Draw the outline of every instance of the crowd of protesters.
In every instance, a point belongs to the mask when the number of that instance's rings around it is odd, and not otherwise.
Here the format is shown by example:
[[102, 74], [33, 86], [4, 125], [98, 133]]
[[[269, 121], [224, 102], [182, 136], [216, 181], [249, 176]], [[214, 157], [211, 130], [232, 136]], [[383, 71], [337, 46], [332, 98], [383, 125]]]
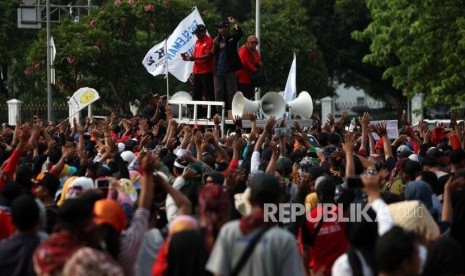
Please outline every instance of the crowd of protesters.
[[[464, 275], [465, 181], [465, 139], [463, 127], [452, 118], [450, 127], [437, 126], [430, 129], [422, 122], [416, 131], [404, 119], [399, 127], [399, 136], [393, 140], [388, 137], [385, 124], [370, 125], [371, 117], [366, 113], [359, 120], [358, 127], [350, 131], [344, 125], [344, 117], [336, 122], [330, 115], [325, 125], [316, 117], [314, 126], [304, 130], [296, 123], [289, 125], [272, 117], [260, 129], [253, 114], [247, 114], [253, 128], [245, 130], [239, 117], [234, 120], [235, 135], [224, 137], [220, 131], [218, 114], [214, 118], [214, 127], [177, 124], [168, 105], [162, 108], [163, 99], [150, 94], [145, 99], [149, 104], [139, 116], [128, 119], [111, 116], [106, 120], [87, 119], [84, 124], [77, 122], [44, 125], [40, 118], [13, 127], [5, 126], [1, 134], [0, 159], [2, 163], [0, 179], [0, 275], [332, 275]], [[306, 204], [308, 213], [286, 221], [266, 220], [265, 205], [280, 203]], [[357, 220], [312, 220], [308, 218], [325, 211], [323, 203], [339, 207], [336, 216], [347, 216], [355, 203], [368, 208], [366, 214]], [[353, 189], [348, 180], [358, 176], [364, 185]], [[291, 131], [275, 135], [276, 127], [286, 127]]]

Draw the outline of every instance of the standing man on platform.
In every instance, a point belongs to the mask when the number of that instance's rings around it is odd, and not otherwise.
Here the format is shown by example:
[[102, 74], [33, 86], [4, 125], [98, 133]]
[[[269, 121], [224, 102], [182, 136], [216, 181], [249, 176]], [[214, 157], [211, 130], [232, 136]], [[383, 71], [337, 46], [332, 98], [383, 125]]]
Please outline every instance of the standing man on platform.
[[252, 99], [254, 96], [254, 86], [252, 85], [251, 74], [257, 70], [258, 68], [262, 66], [260, 55], [257, 49], [258, 41], [257, 37], [254, 35], [250, 35], [247, 40], [245, 44], [239, 49], [239, 55], [241, 62], [243, 66], [237, 73], [238, 91], [241, 91], [247, 99]]
[[[213, 76], [214, 60], [212, 52], [213, 42], [212, 38], [206, 34], [206, 26], [199, 23], [193, 33], [198, 37], [194, 47], [194, 51], [192, 56], [190, 56], [186, 53], [182, 54], [183, 60], [188, 61], [194, 61], [193, 73], [194, 77], [193, 81], [194, 89], [193, 100], [198, 101], [210, 101], [214, 100]], [[199, 106], [199, 116], [206, 117], [206, 112], [205, 108]]]
[[[243, 34], [237, 23], [233, 17], [228, 17], [228, 21], [224, 21], [224, 20], [217, 25], [219, 34], [214, 40], [212, 53], [216, 57], [214, 82], [215, 96], [215, 101], [224, 101], [225, 103], [226, 110], [231, 110], [231, 102], [237, 90], [237, 82], [236, 71], [242, 68], [242, 64], [239, 57], [237, 49], [237, 45]], [[230, 32], [230, 25], [232, 25], [234, 29], [233, 33]]]

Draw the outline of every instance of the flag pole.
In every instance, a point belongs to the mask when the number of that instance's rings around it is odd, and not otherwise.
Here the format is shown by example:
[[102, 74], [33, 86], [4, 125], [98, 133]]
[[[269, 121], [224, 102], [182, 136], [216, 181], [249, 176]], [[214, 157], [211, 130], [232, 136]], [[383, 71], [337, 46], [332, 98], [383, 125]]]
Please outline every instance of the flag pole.
[[167, 95], [167, 99], [169, 99], [169, 79], [168, 68], [168, 64], [167, 47], [167, 39], [165, 39], [165, 45], [164, 49], [165, 53], [165, 70], [166, 86], [167, 92], [166, 90]]

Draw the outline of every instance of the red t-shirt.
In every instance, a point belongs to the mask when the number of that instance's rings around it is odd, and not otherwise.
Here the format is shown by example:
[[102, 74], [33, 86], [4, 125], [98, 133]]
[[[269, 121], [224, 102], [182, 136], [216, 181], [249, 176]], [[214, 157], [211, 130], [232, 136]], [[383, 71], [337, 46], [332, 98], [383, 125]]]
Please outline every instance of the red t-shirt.
[[[194, 57], [203, 56], [211, 52], [213, 44], [213, 40], [210, 36], [206, 35], [202, 38], [198, 38], [195, 44], [194, 51], [193, 55]], [[193, 73], [196, 74], [201, 74], [212, 73], [214, 68], [214, 60], [213, 56], [212, 56], [207, 59], [197, 60], [194, 61]]]
[[[338, 257], [346, 252], [349, 246], [349, 243], [346, 236], [345, 226], [344, 222], [324, 222], [323, 223], [315, 239], [311, 252], [311, 257], [313, 261], [313, 267], [312, 269], [315, 273], [324, 267], [324, 275], [331, 275], [332, 265]], [[306, 221], [306, 225], [309, 233], [313, 237], [315, 229], [318, 224], [319, 219], [315, 219], [318, 221], [314, 222]], [[322, 209], [319, 205], [311, 211], [310, 216], [313, 218], [321, 217]], [[336, 207], [335, 213], [338, 213]]]

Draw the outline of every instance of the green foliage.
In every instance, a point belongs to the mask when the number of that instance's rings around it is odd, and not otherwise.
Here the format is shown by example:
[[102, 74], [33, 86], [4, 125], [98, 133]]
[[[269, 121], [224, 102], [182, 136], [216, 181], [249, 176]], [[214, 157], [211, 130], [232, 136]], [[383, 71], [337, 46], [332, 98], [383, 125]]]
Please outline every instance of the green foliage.
[[462, 73], [465, 68], [465, 62], [462, 57], [464, 53], [465, 40], [463, 31], [465, 26], [464, 2], [459, 0], [435, 1], [368, 0], [367, 3], [372, 15], [372, 22], [362, 31], [352, 34], [357, 40], [370, 42], [370, 53], [363, 58], [365, 62], [385, 67], [383, 75], [384, 79], [391, 79], [394, 87], [398, 89], [407, 89], [409, 96], [422, 92], [426, 94], [425, 100], [427, 105], [431, 105], [439, 103], [453, 104], [465, 100], [464, 88], [465, 78]]
[[[55, 64], [57, 79], [57, 84], [53, 88], [55, 98], [70, 96], [81, 87], [87, 86], [95, 88], [100, 94], [102, 99], [96, 104], [103, 104], [103, 107], [119, 114], [129, 114], [129, 102], [139, 98], [148, 91], [155, 90], [162, 93], [166, 88], [165, 80], [161, 77], [155, 78], [147, 73], [141, 62], [148, 50], [154, 45], [168, 36], [193, 7], [188, 1], [151, 1], [147, 0], [133, 1], [117, 1], [108, 3], [103, 7], [92, 10], [90, 16], [86, 17], [77, 24], [70, 21], [64, 21], [52, 31], [57, 49]], [[27, 60], [32, 66], [26, 69], [28, 77], [33, 79], [40, 86], [45, 85], [46, 76], [45, 63], [45, 32], [41, 32], [39, 39], [35, 42], [29, 50]], [[202, 15], [205, 21], [217, 20], [211, 13], [206, 3], [198, 3], [204, 7]], [[182, 84], [175, 87], [171, 86], [172, 90], [180, 87], [186, 91], [186, 84]]]
[[20, 1], [14, 0], [2, 0], [0, 3], [0, 42], [0, 68], [1, 72], [0, 83], [0, 101], [4, 102], [12, 97], [18, 97], [21, 92], [27, 91], [27, 88], [32, 84], [28, 83], [17, 82], [13, 77], [18, 71], [23, 75], [21, 68], [24, 68], [24, 50], [35, 38], [36, 34], [36, 30], [24, 29], [18, 29], [17, 24], [17, 9], [19, 6]]

